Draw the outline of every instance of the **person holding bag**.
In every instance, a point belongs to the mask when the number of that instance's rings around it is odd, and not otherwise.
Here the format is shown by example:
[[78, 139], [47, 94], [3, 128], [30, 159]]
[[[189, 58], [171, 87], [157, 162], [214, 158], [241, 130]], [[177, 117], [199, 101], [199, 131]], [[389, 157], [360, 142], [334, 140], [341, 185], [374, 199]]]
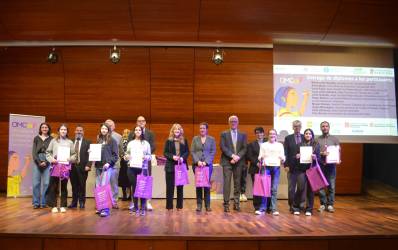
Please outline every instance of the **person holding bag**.
[[[124, 159], [129, 161], [127, 172], [128, 177], [130, 182], [132, 186], [132, 194], [134, 194], [136, 190], [137, 180], [137, 175], [143, 173], [146, 177], [148, 174], [148, 163], [151, 159], [151, 149], [150, 145], [144, 138], [143, 132], [141, 126], [136, 126], [134, 130], [134, 139], [129, 142], [127, 146], [126, 153]], [[142, 209], [138, 210], [138, 198], [134, 196], [133, 199], [133, 206], [131, 203], [130, 208], [131, 213], [139, 214], [142, 216], [144, 216], [146, 212], [146, 198], [140, 198], [141, 202], [141, 208]]]
[[[69, 177], [69, 173], [71, 169], [71, 163], [75, 163], [77, 155], [73, 143], [68, 137], [68, 128], [66, 124], [61, 124], [58, 130], [58, 135], [53, 139], [51, 141], [46, 151], [46, 157], [47, 161], [51, 163], [52, 167], [49, 187], [48, 201], [48, 205], [52, 207], [51, 212], [54, 213], [59, 213], [57, 212], [65, 213], [67, 205], [67, 185]], [[60, 208], [58, 211], [57, 203], [57, 199], [59, 191], [59, 184], [61, 187], [61, 197]]]
[[[309, 168], [315, 164], [320, 161], [320, 147], [318, 143], [314, 139], [314, 133], [311, 128], [304, 131], [304, 139], [299, 145], [299, 147], [312, 147], [312, 163], [299, 163], [296, 169], [297, 181], [297, 189], [293, 201], [293, 215], [300, 215], [300, 204], [304, 204], [306, 199], [306, 203], [305, 214], [307, 216], [311, 216], [313, 208], [314, 200], [314, 193], [312, 190], [307, 177], [306, 172]], [[296, 156], [296, 159], [300, 159], [301, 155], [299, 152]]]
[[176, 186], [177, 190], [177, 205], [176, 207], [179, 212], [183, 207], [183, 185], [179, 185], [175, 186], [175, 167], [185, 167], [188, 169], [187, 163], [187, 159], [189, 155], [189, 149], [187, 140], [184, 137], [184, 132], [182, 126], [179, 124], [173, 124], [170, 130], [168, 139], [165, 143], [164, 150], [164, 155], [166, 158], [165, 170], [166, 188], [166, 210], [172, 211], [173, 207], [174, 187]]
[[[110, 183], [110, 179], [113, 173], [115, 164], [118, 160], [118, 146], [116, 140], [112, 138], [111, 131], [110, 127], [106, 123], [102, 123], [100, 127], [100, 131], [97, 137], [97, 143], [101, 145], [101, 161], [95, 161], [96, 175], [96, 187], [104, 186]], [[106, 217], [110, 214], [109, 208], [105, 208], [107, 209], [102, 209], [97, 211], [101, 217]], [[102, 174], [105, 170], [108, 173], [104, 176], [107, 178], [103, 178]], [[116, 205], [116, 202], [112, 196], [112, 203]]]
[[279, 214], [277, 207], [277, 192], [279, 183], [280, 173], [280, 166], [285, 160], [285, 156], [283, 144], [277, 141], [277, 131], [274, 129], [270, 129], [269, 132], [268, 141], [260, 145], [260, 151], [258, 159], [262, 162], [262, 166], [266, 168], [266, 174], [271, 176], [271, 200], [270, 207], [271, 211], [274, 216], [278, 216]]
[[196, 211], [199, 212], [202, 210], [203, 196], [204, 192], [204, 198], [206, 211], [209, 212], [211, 211], [210, 204], [210, 181], [213, 168], [213, 162], [216, 151], [216, 145], [214, 137], [208, 135], [208, 123], [202, 122], [199, 126], [200, 135], [193, 138], [191, 145], [191, 153], [193, 161], [193, 169], [194, 173], [201, 168], [207, 168], [206, 173], [208, 173], [208, 176], [203, 176], [208, 178], [209, 187], [196, 187], [196, 192], [197, 206]]
[[32, 182], [32, 189], [33, 193], [32, 198], [32, 204], [34, 209], [40, 208], [40, 206], [43, 208], [47, 207], [46, 199], [46, 195], [49, 184], [50, 176], [49, 167], [49, 163], [46, 158], [46, 150], [50, 143], [53, 138], [50, 136], [51, 132], [51, 126], [47, 123], [41, 123], [39, 127], [39, 134], [35, 137], [33, 141], [32, 152], [32, 156], [36, 166], [33, 167], [32, 174], [33, 179]]

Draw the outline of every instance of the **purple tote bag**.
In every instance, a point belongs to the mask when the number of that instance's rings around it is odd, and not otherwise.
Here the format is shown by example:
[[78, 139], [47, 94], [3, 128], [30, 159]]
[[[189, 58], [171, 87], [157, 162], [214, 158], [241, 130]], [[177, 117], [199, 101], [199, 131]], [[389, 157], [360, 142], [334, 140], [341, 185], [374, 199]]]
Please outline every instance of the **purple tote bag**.
[[183, 163], [175, 165], [175, 186], [181, 186], [189, 184], [189, 181], [187, 167], [185, 163]]
[[211, 187], [210, 183], [209, 172], [209, 167], [196, 167], [195, 170], [195, 183], [196, 187]]
[[[112, 207], [112, 198], [111, 187], [108, 180], [107, 176], [108, 174], [106, 170], [104, 175], [104, 171], [101, 175], [101, 181], [99, 185], [99, 186], [94, 189], [94, 194], [96, 205], [96, 209], [99, 211], [104, 209], [108, 209]], [[103, 179], [105, 174], [106, 175], [105, 177], [107, 181], [106, 181], [105, 185], [101, 186], [102, 181], [102, 177]]]
[[153, 176], [146, 176], [143, 174], [141, 174], [137, 176], [137, 181], [135, 190], [134, 197], [139, 198], [151, 199], [153, 197], [152, 196]]
[[271, 195], [271, 176], [266, 174], [267, 173], [261, 174], [259, 169], [259, 173], [255, 174], [255, 178], [253, 186], [253, 195], [257, 196], [266, 197], [270, 197]]
[[310, 184], [312, 191], [315, 192], [323, 188], [328, 186], [329, 184], [324, 175], [316, 159], [315, 164], [314, 164], [308, 169], [306, 171], [306, 175]]

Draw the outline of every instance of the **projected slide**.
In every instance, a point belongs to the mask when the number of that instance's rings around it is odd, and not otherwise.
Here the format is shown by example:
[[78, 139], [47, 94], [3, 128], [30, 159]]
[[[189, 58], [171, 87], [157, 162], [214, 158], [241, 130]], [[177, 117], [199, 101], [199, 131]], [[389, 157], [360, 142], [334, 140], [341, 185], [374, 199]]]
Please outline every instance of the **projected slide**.
[[293, 120], [301, 120], [304, 128], [313, 128], [316, 134], [321, 134], [319, 127], [320, 122], [326, 120], [331, 123], [331, 133], [335, 135], [362, 136], [397, 136], [397, 125], [394, 68], [353, 67], [325, 66], [294, 65], [274, 65], [274, 127], [282, 134], [291, 133]]

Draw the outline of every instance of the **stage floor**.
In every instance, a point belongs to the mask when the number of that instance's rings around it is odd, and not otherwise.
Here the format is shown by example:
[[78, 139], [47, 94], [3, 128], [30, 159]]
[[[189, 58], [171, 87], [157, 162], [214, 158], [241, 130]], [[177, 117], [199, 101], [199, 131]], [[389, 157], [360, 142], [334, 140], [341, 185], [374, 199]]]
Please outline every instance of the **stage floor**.
[[[298, 216], [293, 215], [288, 212], [287, 200], [278, 200], [280, 215], [274, 216], [267, 214], [259, 216], [254, 214], [251, 201], [241, 203], [242, 212], [223, 213], [222, 201], [212, 201], [212, 212], [196, 213], [194, 199], [184, 199], [184, 210], [169, 212], [165, 209], [165, 200], [161, 199], [153, 200], [154, 211], [148, 212], [146, 216], [136, 216], [128, 213], [128, 202], [119, 201], [120, 209], [113, 210], [109, 217], [101, 218], [94, 213], [94, 199], [88, 199], [85, 209], [70, 209], [65, 213], [52, 214], [49, 209], [31, 209], [31, 198], [0, 198], [0, 209], [1, 213], [0, 228], [0, 236], [25, 237], [89, 238], [140, 239], [146, 238], [163, 239], [216, 239], [239, 238], [257, 240], [289, 238], [293, 239], [302, 237], [315, 238], [373, 237], [377, 236], [397, 238], [398, 234], [398, 194], [394, 192], [390, 193], [381, 192], [377, 193], [359, 196], [336, 196], [336, 213], [320, 213], [315, 210], [313, 216], [307, 217], [302, 214]], [[316, 197], [316, 207], [318, 207], [318, 201]]]

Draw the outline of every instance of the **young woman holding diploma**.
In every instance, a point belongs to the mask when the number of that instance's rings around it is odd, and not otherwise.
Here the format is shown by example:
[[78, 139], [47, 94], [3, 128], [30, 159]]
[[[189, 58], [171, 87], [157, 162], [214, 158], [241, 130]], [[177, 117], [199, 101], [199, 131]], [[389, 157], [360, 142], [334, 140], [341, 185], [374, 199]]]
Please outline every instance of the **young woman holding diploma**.
[[[107, 124], [103, 123], [100, 127], [100, 131], [97, 137], [97, 143], [102, 145], [101, 148], [101, 160], [95, 162], [96, 172], [96, 186], [100, 186], [104, 185], [109, 182], [114, 170], [114, 166], [118, 160], [118, 146], [116, 140], [112, 138], [111, 133], [111, 129]], [[109, 209], [105, 209], [101, 211], [98, 211], [100, 216], [105, 217], [109, 215]], [[111, 201], [114, 203], [115, 205], [115, 201]]]
[[138, 211], [138, 198], [134, 197], [137, 181], [137, 176], [143, 172], [144, 175], [148, 175], [148, 163], [151, 159], [151, 149], [150, 145], [144, 138], [143, 132], [141, 126], [136, 126], [134, 130], [134, 139], [128, 143], [126, 153], [124, 159], [129, 161], [128, 165], [127, 174], [132, 187], [132, 192], [133, 204], [131, 204], [129, 208], [132, 213], [139, 214], [142, 216], [144, 216], [146, 212], [146, 199], [140, 197], [141, 203], [141, 207]]
[[[262, 166], [266, 168], [266, 174], [271, 176], [271, 199], [270, 208], [273, 215], [275, 216], [279, 215], [277, 208], [277, 192], [279, 183], [280, 173], [280, 166], [285, 160], [285, 156], [283, 144], [277, 141], [277, 132], [274, 128], [269, 131], [268, 141], [260, 145], [259, 161], [262, 162]], [[261, 207], [266, 207], [266, 199], [261, 202], [265, 202], [265, 204], [261, 204]]]
[[[293, 215], [299, 215], [301, 210], [300, 205], [304, 203], [305, 199], [306, 201], [305, 216], [311, 216], [313, 208], [314, 200], [314, 193], [312, 190], [306, 175], [306, 170], [310, 168], [315, 161], [320, 162], [320, 147], [318, 143], [314, 139], [314, 132], [310, 129], [306, 129], [304, 132], [304, 139], [299, 146], [302, 147], [312, 147], [312, 163], [300, 163], [297, 169], [298, 173], [297, 178], [297, 188], [294, 199], [293, 208]], [[300, 153], [295, 156], [299, 160], [301, 156]]]
[[[51, 163], [52, 170], [49, 187], [48, 194], [48, 205], [52, 207], [51, 212], [55, 213], [59, 212], [64, 213], [66, 212], [67, 202], [67, 185], [68, 181], [69, 173], [65, 172], [70, 167], [71, 162], [75, 162], [77, 156], [75, 151], [73, 142], [68, 138], [68, 129], [65, 123], [59, 127], [57, 136], [53, 139], [51, 141], [46, 151], [46, 157], [47, 161]], [[61, 185], [61, 199], [60, 208], [58, 211], [57, 204], [57, 200], [59, 188], [59, 182]], [[61, 155], [65, 148], [70, 149], [65, 151], [65, 152], [69, 151], [69, 155]], [[58, 173], [58, 176], [54, 175], [53, 171], [54, 172]]]

